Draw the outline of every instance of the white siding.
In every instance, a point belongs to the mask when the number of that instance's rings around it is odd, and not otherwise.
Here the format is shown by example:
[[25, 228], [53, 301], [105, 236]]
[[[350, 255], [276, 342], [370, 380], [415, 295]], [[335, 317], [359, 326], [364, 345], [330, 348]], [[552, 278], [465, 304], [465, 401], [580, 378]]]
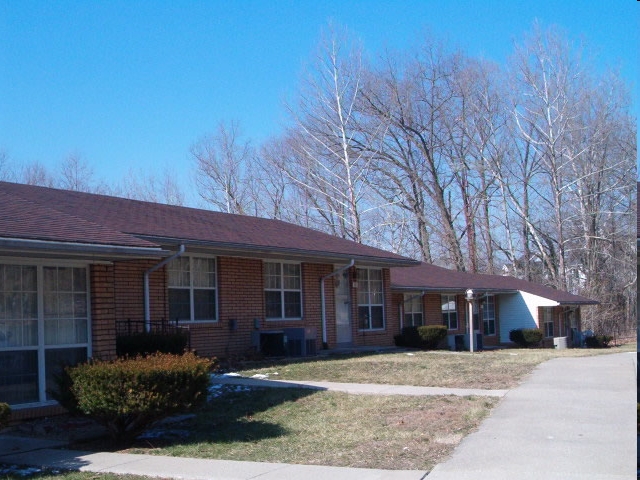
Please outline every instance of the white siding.
[[499, 302], [500, 342], [503, 343], [509, 342], [509, 331], [518, 328], [539, 328], [537, 313], [538, 307], [551, 307], [559, 305], [555, 301], [525, 292], [520, 291], [519, 293], [499, 295]]

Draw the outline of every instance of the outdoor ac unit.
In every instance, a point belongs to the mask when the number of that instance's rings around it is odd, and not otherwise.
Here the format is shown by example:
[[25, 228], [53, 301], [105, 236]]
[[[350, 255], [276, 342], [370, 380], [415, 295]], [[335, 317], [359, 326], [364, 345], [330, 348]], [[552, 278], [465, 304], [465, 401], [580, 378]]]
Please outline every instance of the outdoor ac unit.
[[286, 340], [287, 352], [289, 356], [301, 356], [314, 355], [316, 352], [316, 329], [312, 327], [304, 327], [302, 328], [287, 328], [283, 329]]

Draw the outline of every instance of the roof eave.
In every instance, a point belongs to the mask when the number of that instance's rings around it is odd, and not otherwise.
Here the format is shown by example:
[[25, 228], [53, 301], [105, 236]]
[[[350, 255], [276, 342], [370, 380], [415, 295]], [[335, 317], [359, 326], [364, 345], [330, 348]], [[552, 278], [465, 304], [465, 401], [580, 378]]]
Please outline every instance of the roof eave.
[[392, 284], [391, 289], [398, 291], [422, 291], [430, 293], [437, 293], [441, 292], [450, 293], [454, 292], [461, 293], [465, 293], [469, 288], [483, 294], [513, 294], [518, 292], [520, 290], [514, 289], [482, 288], [476, 287], [472, 285], [465, 287], [444, 287], [422, 286], [401, 286]]
[[126, 245], [84, 243], [80, 242], [67, 242], [43, 240], [11, 238], [0, 238], [0, 254], [22, 254], [30, 256], [57, 257], [78, 257], [105, 260], [111, 260], [121, 258], [156, 258], [165, 256], [172, 253], [159, 247], [142, 247]]
[[419, 265], [420, 262], [403, 257], [395, 258], [335, 252], [288, 248], [271, 246], [242, 244], [225, 242], [211, 242], [207, 241], [143, 236], [138, 237], [160, 244], [169, 249], [183, 243], [187, 246], [188, 251], [199, 252], [210, 252], [217, 255], [254, 258], [269, 258], [310, 262], [335, 263], [343, 263], [354, 259], [356, 264], [379, 267], [398, 267]]

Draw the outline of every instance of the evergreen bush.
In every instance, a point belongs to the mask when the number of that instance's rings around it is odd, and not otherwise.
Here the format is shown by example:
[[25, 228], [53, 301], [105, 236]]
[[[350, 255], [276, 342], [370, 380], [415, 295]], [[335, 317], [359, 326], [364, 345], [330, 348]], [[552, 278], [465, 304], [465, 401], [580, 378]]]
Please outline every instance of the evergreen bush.
[[428, 349], [436, 349], [440, 343], [447, 335], [447, 327], [442, 325], [430, 325], [428, 326], [422, 326], [418, 327], [417, 331], [420, 338], [422, 342], [423, 348]]
[[414, 326], [408, 326], [403, 328], [400, 337], [402, 338], [401, 342], [403, 346], [413, 348], [422, 348], [422, 341], [420, 336], [418, 332], [418, 327]]
[[542, 340], [544, 335], [541, 329], [537, 328], [531, 328], [529, 329], [517, 329], [509, 331], [509, 339], [520, 346], [526, 348], [539, 345]]
[[586, 337], [585, 342], [586, 347], [591, 348], [609, 348], [609, 344], [613, 338], [611, 336], [603, 335], [596, 335], [594, 336]]
[[117, 443], [125, 443], [131, 441], [151, 424], [156, 421], [178, 412], [187, 410], [200, 404], [206, 400], [210, 381], [210, 372], [213, 366], [213, 361], [197, 357], [190, 352], [183, 355], [156, 354], [145, 357], [121, 358], [111, 362], [93, 361], [67, 369], [73, 401], [71, 407], [103, 424]]

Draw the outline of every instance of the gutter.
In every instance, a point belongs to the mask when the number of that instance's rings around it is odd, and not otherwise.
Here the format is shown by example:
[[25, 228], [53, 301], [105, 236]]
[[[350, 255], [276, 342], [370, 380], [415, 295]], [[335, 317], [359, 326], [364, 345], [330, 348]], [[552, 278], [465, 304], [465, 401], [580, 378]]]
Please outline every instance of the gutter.
[[181, 244], [177, 253], [163, 260], [151, 268], [144, 272], [144, 309], [145, 331], [149, 332], [151, 327], [150, 312], [150, 303], [149, 280], [149, 275], [155, 271], [159, 269], [176, 258], [182, 255], [185, 251], [185, 245]]
[[326, 310], [325, 299], [325, 280], [329, 278], [339, 274], [352, 267], [355, 263], [355, 259], [351, 259], [348, 265], [346, 265], [321, 278], [320, 282], [321, 296], [321, 311], [322, 333], [322, 337], [323, 349], [328, 349], [327, 338]]

